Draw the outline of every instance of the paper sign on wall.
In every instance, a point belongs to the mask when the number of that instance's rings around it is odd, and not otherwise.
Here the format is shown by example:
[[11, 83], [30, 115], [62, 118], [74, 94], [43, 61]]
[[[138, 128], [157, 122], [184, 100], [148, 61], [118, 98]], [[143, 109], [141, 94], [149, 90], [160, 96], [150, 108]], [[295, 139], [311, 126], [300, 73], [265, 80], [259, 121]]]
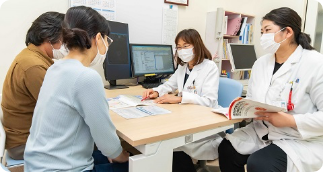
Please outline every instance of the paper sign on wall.
[[92, 8], [97, 11], [108, 20], [113, 21], [117, 20], [116, 19], [116, 0], [70, 0], [70, 5], [71, 7], [76, 6], [87, 6]]
[[163, 8], [163, 16], [162, 35], [162, 44], [174, 45], [172, 46], [175, 47], [175, 45], [174, 41], [177, 34], [178, 16], [178, 11], [177, 6], [173, 6], [172, 8]]

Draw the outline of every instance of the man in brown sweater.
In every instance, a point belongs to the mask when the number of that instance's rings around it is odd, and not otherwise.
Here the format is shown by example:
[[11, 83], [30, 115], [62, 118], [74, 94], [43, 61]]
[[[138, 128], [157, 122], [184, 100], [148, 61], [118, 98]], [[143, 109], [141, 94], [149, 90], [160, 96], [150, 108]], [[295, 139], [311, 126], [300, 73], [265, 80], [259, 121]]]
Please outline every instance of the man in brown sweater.
[[37, 18], [29, 29], [27, 33], [25, 42], [27, 47], [18, 54], [12, 63], [8, 71], [3, 85], [2, 96], [3, 124], [6, 134], [6, 142], [5, 147], [10, 157], [17, 160], [23, 158], [24, 151], [26, 142], [29, 135], [29, 130], [31, 126], [32, 118], [38, 97], [39, 92], [47, 69], [54, 63], [53, 58], [62, 58], [64, 55], [64, 48], [62, 45], [62, 28], [61, 26], [64, 19], [64, 14], [53, 12], [46, 12]]

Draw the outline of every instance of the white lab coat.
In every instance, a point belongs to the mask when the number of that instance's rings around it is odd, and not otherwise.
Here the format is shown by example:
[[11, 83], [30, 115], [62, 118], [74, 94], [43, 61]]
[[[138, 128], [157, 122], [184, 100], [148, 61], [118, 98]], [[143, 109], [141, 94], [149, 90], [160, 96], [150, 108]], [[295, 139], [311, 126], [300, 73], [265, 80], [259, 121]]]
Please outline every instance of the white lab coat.
[[[187, 68], [187, 63], [182, 66], [180, 65], [173, 75], [172, 75], [168, 81], [156, 88], [153, 88], [153, 90], [158, 92], [160, 97], [171, 92], [175, 92], [178, 88], [178, 92], [182, 92], [182, 103], [189, 103], [201, 105], [214, 108], [218, 108], [218, 95], [219, 75], [218, 70], [216, 65], [212, 60], [204, 59], [202, 63], [194, 66], [184, 86], [184, 79]], [[192, 92], [187, 88], [190, 86], [195, 86], [197, 92], [196, 94]]]
[[[187, 64], [178, 67], [178, 68], [168, 81], [162, 85], [156, 88], [153, 88], [153, 90], [158, 92], [160, 97], [161, 96], [177, 90], [182, 93], [182, 104], [191, 103], [214, 108], [218, 108], [218, 94], [219, 76], [218, 69], [216, 65], [212, 60], [204, 59], [202, 63], [195, 66], [191, 72], [184, 86], [184, 79], [187, 68]], [[218, 157], [217, 149], [219, 144], [222, 140], [220, 136], [216, 134], [207, 138], [197, 141], [175, 149], [175, 151], [183, 151], [195, 159], [204, 160], [212, 160]], [[197, 93], [195, 94], [188, 89], [189, 86], [193, 86], [193, 80], [196, 88]]]
[[[289, 172], [293, 171], [310, 172], [319, 170], [323, 162], [323, 55], [313, 50], [306, 50], [299, 46], [283, 65], [279, 68], [277, 72], [272, 76], [275, 62], [275, 57], [272, 55], [266, 55], [258, 59], [253, 66], [247, 94], [247, 98], [254, 100], [271, 104], [275, 104], [275, 101], [288, 101], [288, 98], [291, 86], [290, 81], [294, 81], [292, 100], [295, 106], [294, 110], [287, 112], [288, 113], [294, 115], [297, 127], [297, 129], [289, 127], [275, 127], [268, 122], [265, 122], [268, 128], [260, 121], [255, 120], [245, 127], [237, 130], [232, 134], [228, 134], [226, 137], [237, 151], [242, 154], [251, 154], [260, 149], [272, 143], [276, 144], [288, 155], [287, 170]], [[268, 133], [269, 141], [264, 142], [261, 138]], [[299, 79], [298, 83], [294, 82]]]

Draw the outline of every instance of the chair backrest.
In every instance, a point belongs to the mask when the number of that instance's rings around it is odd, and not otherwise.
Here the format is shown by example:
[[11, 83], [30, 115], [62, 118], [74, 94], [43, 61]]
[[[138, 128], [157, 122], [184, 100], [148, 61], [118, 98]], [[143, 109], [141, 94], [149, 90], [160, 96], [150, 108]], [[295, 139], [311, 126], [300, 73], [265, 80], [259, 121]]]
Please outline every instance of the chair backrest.
[[0, 157], [1, 161], [4, 155], [5, 147], [5, 145], [6, 136], [2, 123], [2, 119], [3, 113], [1, 105], [2, 100], [2, 96], [0, 93], [0, 114], [1, 118], [0, 125]]
[[2, 99], [2, 94], [0, 94], [0, 119], [2, 122], [3, 118], [3, 112], [1, 107]]
[[4, 149], [5, 151], [4, 147], [6, 142], [6, 133], [4, 131], [2, 123], [2, 116], [3, 114], [1, 106], [2, 96], [0, 93], [0, 114], [1, 118], [0, 125], [0, 158], [2, 163], [2, 159], [4, 155]]
[[10, 172], [4, 165], [0, 163], [0, 172]]
[[243, 89], [243, 85], [239, 82], [235, 80], [227, 78], [222, 78], [221, 76], [219, 81], [218, 98], [218, 102], [220, 106], [224, 107], [228, 107], [232, 101], [236, 98], [241, 96]]
[[[6, 136], [5, 131], [2, 124], [2, 119], [3, 113], [1, 105], [2, 100], [2, 96], [0, 93], [0, 113], [1, 117], [0, 126], [0, 157], [1, 161], [0, 164], [5, 162], [2, 162], [4, 158], [5, 148], [5, 144]], [[16, 172], [24, 171], [24, 160], [14, 160], [8, 156], [8, 154], [6, 154], [6, 161], [5, 163], [8, 168], [11, 171], [18, 171]], [[0, 168], [0, 172], [1, 172], [1, 166]]]

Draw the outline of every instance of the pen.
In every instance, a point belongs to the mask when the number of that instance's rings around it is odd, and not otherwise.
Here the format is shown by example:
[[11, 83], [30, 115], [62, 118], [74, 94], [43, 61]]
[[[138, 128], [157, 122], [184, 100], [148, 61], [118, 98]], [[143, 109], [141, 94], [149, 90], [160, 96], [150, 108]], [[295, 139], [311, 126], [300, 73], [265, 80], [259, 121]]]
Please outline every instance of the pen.
[[141, 101], [143, 101], [149, 97], [144, 97], [146, 98], [142, 98]]

